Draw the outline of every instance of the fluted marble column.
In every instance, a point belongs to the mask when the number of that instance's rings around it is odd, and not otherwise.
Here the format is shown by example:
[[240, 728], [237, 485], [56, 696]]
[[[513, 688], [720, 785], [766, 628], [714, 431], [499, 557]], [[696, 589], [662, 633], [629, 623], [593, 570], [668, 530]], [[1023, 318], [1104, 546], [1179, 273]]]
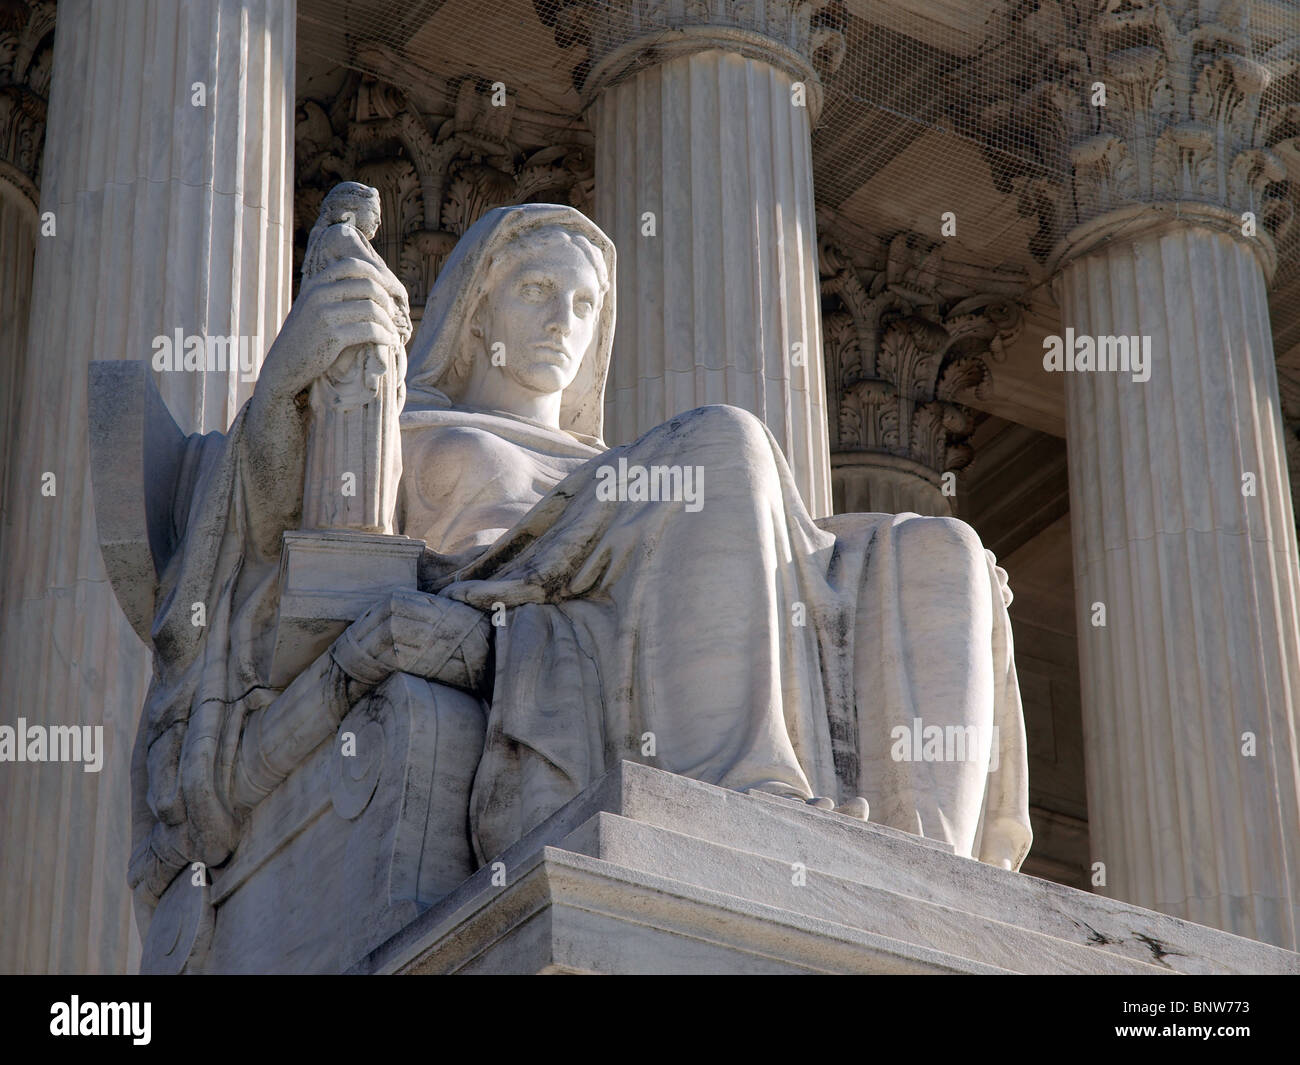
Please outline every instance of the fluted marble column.
[[[1295, 950], [1300, 919], [1300, 763], [1296, 712], [1300, 703], [1300, 581], [1266, 293], [1279, 254], [1272, 233], [1287, 222], [1286, 166], [1275, 150], [1290, 137], [1287, 80], [1295, 45], [1278, 37], [1297, 28], [1256, 22], [1248, 5], [1152, 0], [1138, 7], [1095, 6], [1056, 43], [1055, 83], [1039, 82], [1022, 98], [991, 109], [988, 120], [1021, 129], [1055, 106], [1059, 141], [1039, 140], [1049, 172], [1061, 158], [1070, 161], [1069, 180], [1038, 184], [1039, 250], [1053, 243], [1044, 265], [1061, 309], [1060, 350], [1045, 353], [1045, 369], [1064, 369], [1085, 752], [1095, 891]], [[1119, 363], [1119, 338], [1151, 347], [1147, 366], [1097, 369], [1101, 351]]]
[[[810, 137], [818, 90], [815, 73], [788, 48], [750, 33], [741, 40], [695, 26], [699, 32], [653, 54], [658, 60], [622, 80], [603, 85], [600, 66], [588, 82], [596, 144], [596, 220], [618, 246], [619, 316], [606, 401], [606, 432], [611, 444], [630, 440], [673, 415], [703, 404], [726, 403], [747, 409], [767, 423], [792, 467], [805, 503], [815, 517], [831, 512], [825, 379], [823, 370]], [[623, 48], [624, 61], [636, 50]]]
[[938, 475], [915, 462], [884, 453], [839, 451], [831, 455], [834, 513], [891, 513], [912, 512], [926, 516], [952, 517], [954, 512], [950, 497], [943, 494]]
[[[258, 362], [287, 310], [290, 287], [295, 3], [282, 0], [146, 0], [110, 4], [60, 0], [40, 209], [54, 213], [58, 230], [38, 243], [28, 353], [19, 406], [18, 449], [9, 491], [15, 520], [5, 544], [0, 660], [7, 665], [1, 721], [104, 726], [103, 771], [86, 774], [79, 765], [0, 765], [4, 935], [0, 939], [0, 971], [115, 971], [135, 969], [138, 950], [125, 874], [130, 842], [129, 766], [135, 729], [149, 674], [149, 654], [117, 606], [99, 557], [87, 459], [87, 364], [94, 359], [151, 359], [154, 337], [199, 334], [257, 338]], [[189, 431], [224, 430], [253, 384], [236, 366], [222, 373], [163, 373], [158, 383], [177, 421]], [[55, 495], [40, 492], [45, 472], [55, 474]]]
[[1300, 878], [1300, 764], [1297, 759], [1296, 712], [1300, 691], [1300, 579], [1264, 274], [1252, 248], [1229, 232], [1176, 220], [1075, 258], [1058, 275], [1062, 320], [1080, 335], [1151, 337], [1150, 379], [1142, 383], [1126, 373], [1078, 372], [1066, 374], [1070, 483], [1093, 858], [1105, 864], [1105, 894], [1295, 950]]
[[40, 0], [18, 0], [0, 21], [0, 560], [6, 528], [12, 523], [7, 486], [13, 471], [13, 449], [17, 430], [19, 396], [25, 359], [37, 231], [41, 157], [48, 106], [49, 72], [53, 47], [54, 3]]

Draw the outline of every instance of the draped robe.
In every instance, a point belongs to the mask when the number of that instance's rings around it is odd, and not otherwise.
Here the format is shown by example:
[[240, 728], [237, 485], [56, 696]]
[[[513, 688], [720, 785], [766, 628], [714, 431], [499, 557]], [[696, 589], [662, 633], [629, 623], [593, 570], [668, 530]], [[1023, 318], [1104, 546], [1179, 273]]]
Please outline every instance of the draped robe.
[[[399, 508], [402, 530], [446, 554], [481, 546], [476, 560], [434, 586], [441, 594], [505, 617], [496, 630], [496, 673], [485, 749], [472, 794], [471, 823], [480, 859], [493, 857], [624, 757], [740, 791], [756, 788], [796, 797], [868, 798], [875, 820], [952, 843], [956, 852], [1018, 868], [1030, 843], [1024, 732], [1014, 668], [1004, 575], [962, 522], [911, 515], [846, 515], [814, 523], [804, 508], [785, 460], [765, 425], [736, 407], [715, 406], [684, 413], [627, 445], [606, 451], [521, 417], [465, 410], [408, 411], [403, 417], [404, 477]], [[606, 500], [598, 490], [601, 468], [616, 468], [621, 457], [630, 467], [697, 466], [703, 473], [697, 510], [684, 501]], [[959, 760], [899, 760], [895, 727], [969, 727], [995, 741]], [[449, 456], [466, 470], [449, 495], [428, 493], [422, 473]], [[501, 527], [530, 491], [538, 501], [507, 528]]]

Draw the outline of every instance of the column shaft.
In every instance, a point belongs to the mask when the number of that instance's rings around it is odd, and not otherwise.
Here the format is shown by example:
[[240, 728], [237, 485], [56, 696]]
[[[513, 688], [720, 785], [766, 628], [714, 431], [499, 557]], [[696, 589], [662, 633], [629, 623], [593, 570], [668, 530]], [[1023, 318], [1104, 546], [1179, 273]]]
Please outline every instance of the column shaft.
[[[1150, 380], [1139, 384], [1128, 373], [1068, 372], [1069, 460], [1090, 819], [1095, 861], [1106, 863], [1105, 894], [1295, 950], [1300, 878], [1300, 764], [1297, 760], [1295, 710], [1300, 684], [1300, 581], [1264, 274], [1252, 249], [1227, 234], [1187, 223], [1091, 252], [1065, 266], [1059, 279], [1063, 323], [1080, 335], [1151, 337]], [[1105, 605], [1105, 627], [1094, 625], [1097, 603]]]
[[[80, 765], [9, 764], [0, 769], [6, 873], [0, 903], [8, 933], [0, 940], [0, 970], [111, 971], [134, 969], [139, 956], [125, 875], [130, 844], [129, 765], [136, 724], [150, 673], [149, 654], [119, 610], [99, 557], [87, 458], [87, 364], [94, 359], [151, 359], [154, 337], [182, 334], [259, 337], [258, 362], [288, 307], [290, 268], [295, 3], [278, 0], [154, 0], [109, 4], [64, 0], [59, 4], [41, 209], [55, 213], [56, 235], [38, 238], [30, 328], [10, 495], [14, 521], [5, 542], [0, 660], [7, 663], [4, 722], [104, 726], [103, 771], [87, 774]], [[158, 383], [177, 421], [188, 431], [223, 430], [253, 385], [235, 362], [222, 372], [163, 373]], [[44, 472], [54, 473], [54, 495], [41, 494]]]
[[[768, 425], [789, 460], [808, 509], [815, 517], [830, 513], [829, 447], [820, 318], [809, 116], [791, 75], [763, 61], [712, 48], [659, 63], [601, 91], [592, 107], [596, 141], [596, 219], [618, 246], [619, 317], [606, 404], [606, 431], [611, 444], [630, 440], [673, 415], [704, 404], [728, 403], [751, 411]], [[653, 213], [654, 235], [649, 235], [647, 213]]]

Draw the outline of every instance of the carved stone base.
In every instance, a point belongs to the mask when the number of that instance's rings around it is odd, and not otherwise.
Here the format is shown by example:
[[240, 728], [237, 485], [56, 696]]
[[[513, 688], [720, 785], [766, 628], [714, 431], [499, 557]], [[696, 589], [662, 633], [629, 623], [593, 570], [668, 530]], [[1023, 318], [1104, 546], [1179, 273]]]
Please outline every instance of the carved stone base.
[[203, 887], [189, 868], [181, 871], [163, 897], [146, 936], [142, 969], [148, 973], [314, 973], [339, 971], [409, 923], [423, 909], [462, 882], [474, 868], [468, 829], [469, 791], [484, 741], [484, 713], [479, 700], [461, 691], [397, 673], [356, 706], [302, 764], [253, 810], [234, 856], [220, 869], [208, 870]]
[[286, 531], [280, 569], [280, 603], [271, 673], [271, 685], [282, 688], [316, 659], [350, 623], [389, 592], [403, 588], [417, 588], [418, 561], [425, 546], [424, 540], [337, 530]]
[[1298, 954], [1102, 897], [955, 856], [945, 845], [764, 794], [744, 795], [626, 761], [355, 966], [353, 971], [400, 973], [764, 973], [787, 972], [926, 973], [1197, 973], [1300, 972]]

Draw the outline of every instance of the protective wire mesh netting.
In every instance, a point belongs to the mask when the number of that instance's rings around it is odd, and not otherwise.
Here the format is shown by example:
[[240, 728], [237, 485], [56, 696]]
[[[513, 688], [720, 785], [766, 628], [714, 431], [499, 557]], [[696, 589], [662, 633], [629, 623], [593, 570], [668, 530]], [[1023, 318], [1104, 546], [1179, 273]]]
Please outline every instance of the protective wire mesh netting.
[[623, 40], [690, 23], [732, 26], [781, 38], [814, 60], [824, 84], [824, 106], [812, 140], [817, 206], [884, 240], [903, 230], [938, 239], [949, 211], [949, 260], [1040, 274], [1055, 244], [1073, 227], [1128, 203], [1153, 199], [1221, 204], [1254, 215], [1259, 228], [1274, 235], [1279, 258], [1278, 284], [1300, 275], [1300, 219], [1296, 219], [1300, 121], [1300, 2], [1293, 0], [967, 0], [597, 0], [300, 0], [299, 51], [384, 79], [419, 81], [423, 87], [470, 77], [504, 83], [519, 108], [561, 124], [581, 122], [584, 82], [591, 67]]

